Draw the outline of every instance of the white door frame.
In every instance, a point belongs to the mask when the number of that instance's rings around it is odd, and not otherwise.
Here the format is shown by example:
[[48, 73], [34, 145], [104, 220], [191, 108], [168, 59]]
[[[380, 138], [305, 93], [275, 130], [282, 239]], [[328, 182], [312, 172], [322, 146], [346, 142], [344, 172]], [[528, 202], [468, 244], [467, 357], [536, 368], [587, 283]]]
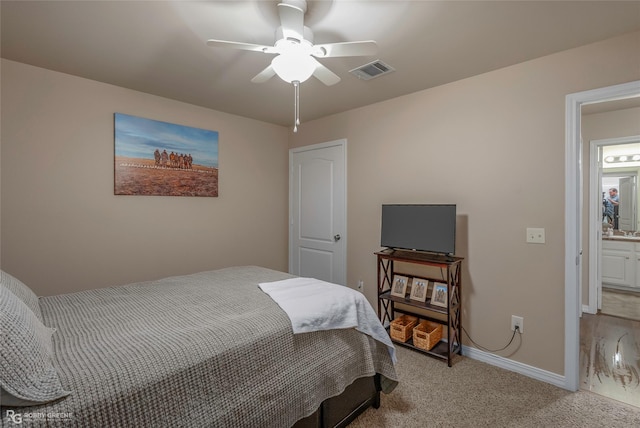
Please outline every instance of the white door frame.
[[599, 190], [597, 193], [594, 189], [600, 189], [601, 185], [600, 178], [601, 159], [599, 159], [599, 153], [602, 147], [612, 145], [616, 145], [634, 143], [640, 142], [640, 136], [625, 137], [594, 140], [590, 140], [590, 152], [589, 196], [588, 200], [589, 205], [588, 209], [589, 215], [588, 223], [589, 227], [588, 237], [589, 241], [589, 276], [588, 280], [589, 288], [589, 295], [588, 304], [582, 306], [582, 311], [591, 314], [595, 314], [599, 308], [601, 275], [601, 232], [602, 212], [601, 214], [602, 200]]
[[347, 142], [346, 138], [332, 141], [294, 148], [289, 150], [289, 225], [288, 229], [289, 233], [289, 253], [288, 270], [292, 273], [293, 259], [293, 240], [292, 231], [294, 219], [293, 212], [293, 161], [294, 153], [337, 146], [342, 146], [344, 166], [344, 193], [343, 191], [344, 198], [343, 205], [344, 230], [341, 234], [340, 240], [344, 243], [344, 269], [337, 283], [343, 285], [347, 285], [347, 228], [348, 221], [347, 214]]
[[567, 95], [565, 105], [566, 128], [565, 137], [565, 316], [564, 382], [565, 389], [577, 391], [579, 387], [579, 353], [580, 331], [579, 320], [581, 313], [581, 286], [580, 282], [582, 235], [581, 225], [582, 221], [581, 191], [582, 161], [580, 156], [582, 144], [581, 133], [581, 109], [582, 105], [635, 97], [640, 96], [640, 80], [627, 83]]

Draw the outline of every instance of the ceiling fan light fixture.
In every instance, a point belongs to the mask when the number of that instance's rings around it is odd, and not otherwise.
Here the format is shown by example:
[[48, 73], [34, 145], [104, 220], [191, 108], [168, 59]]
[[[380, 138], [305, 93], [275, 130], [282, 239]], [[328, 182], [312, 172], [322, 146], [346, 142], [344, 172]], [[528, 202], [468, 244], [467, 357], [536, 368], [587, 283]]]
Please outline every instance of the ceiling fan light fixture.
[[294, 86], [294, 133], [300, 123], [299, 112], [299, 100], [300, 84], [313, 76], [328, 87], [340, 82], [340, 77], [314, 58], [361, 56], [375, 55], [377, 48], [376, 42], [372, 40], [349, 42], [339, 42], [314, 45], [314, 38], [313, 31], [308, 27], [304, 25], [304, 16], [307, 10], [307, 0], [279, 0], [277, 7], [281, 25], [276, 28], [276, 40], [274, 46], [270, 46], [240, 42], [211, 39], [207, 40], [207, 45], [213, 47], [231, 48], [270, 54], [277, 54], [268, 66], [250, 80], [254, 83], [262, 83], [276, 75], [284, 81]]
[[314, 59], [307, 54], [303, 54], [292, 52], [290, 53], [284, 53], [277, 56], [272, 60], [271, 64], [275, 72], [280, 78], [288, 83], [290, 83], [294, 81], [303, 82], [309, 79], [314, 73], [316, 66]]

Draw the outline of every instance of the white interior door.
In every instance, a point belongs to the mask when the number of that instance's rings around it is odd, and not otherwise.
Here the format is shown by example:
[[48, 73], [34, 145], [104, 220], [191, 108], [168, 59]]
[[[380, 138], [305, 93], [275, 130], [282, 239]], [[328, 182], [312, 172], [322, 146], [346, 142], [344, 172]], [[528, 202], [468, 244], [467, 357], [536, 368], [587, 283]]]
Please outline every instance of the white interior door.
[[339, 284], [346, 285], [346, 139], [332, 142], [290, 150], [290, 204], [289, 269], [290, 273], [304, 277], [311, 277]]
[[620, 179], [619, 186], [619, 209], [618, 213], [619, 217], [619, 229], [626, 231], [635, 231], [637, 228], [634, 220], [635, 216], [633, 215], [635, 210], [635, 177], [629, 176]]

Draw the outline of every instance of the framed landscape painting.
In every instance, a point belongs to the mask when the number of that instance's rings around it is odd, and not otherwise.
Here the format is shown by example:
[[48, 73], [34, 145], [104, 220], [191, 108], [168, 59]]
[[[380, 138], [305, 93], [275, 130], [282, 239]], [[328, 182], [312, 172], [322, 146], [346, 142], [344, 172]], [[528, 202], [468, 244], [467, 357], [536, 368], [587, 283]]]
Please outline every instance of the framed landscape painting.
[[218, 197], [218, 132], [137, 117], [119, 113], [114, 113], [115, 151], [114, 195], [182, 196]]

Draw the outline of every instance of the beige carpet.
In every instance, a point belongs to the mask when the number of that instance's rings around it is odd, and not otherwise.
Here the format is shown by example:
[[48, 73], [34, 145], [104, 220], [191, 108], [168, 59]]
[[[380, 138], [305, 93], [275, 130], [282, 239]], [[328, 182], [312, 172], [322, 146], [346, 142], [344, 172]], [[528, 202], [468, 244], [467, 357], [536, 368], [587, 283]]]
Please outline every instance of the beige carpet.
[[464, 357], [459, 357], [451, 368], [441, 361], [405, 348], [397, 347], [399, 362], [397, 368], [400, 379], [398, 387], [389, 395], [382, 394], [380, 409], [369, 409], [351, 424], [349, 428], [413, 428], [448, 427], [580, 427], [610, 427], [623, 428], [640, 427], [640, 408], [635, 407], [584, 391], [573, 393], [540, 381]]
[[601, 312], [604, 314], [640, 321], [640, 293], [631, 293], [603, 288], [602, 293]]

